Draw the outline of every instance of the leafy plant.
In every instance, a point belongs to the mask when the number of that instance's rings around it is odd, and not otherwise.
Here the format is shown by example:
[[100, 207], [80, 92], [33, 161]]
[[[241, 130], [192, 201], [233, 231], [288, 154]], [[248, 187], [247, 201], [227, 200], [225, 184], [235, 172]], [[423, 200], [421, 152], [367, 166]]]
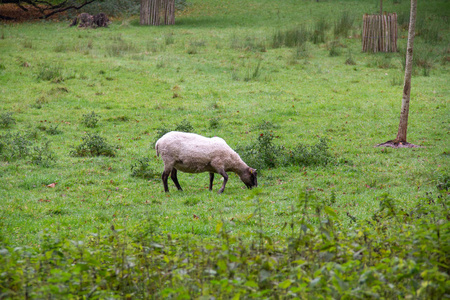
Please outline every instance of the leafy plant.
[[83, 157], [102, 156], [115, 157], [117, 147], [111, 145], [106, 142], [106, 139], [96, 134], [87, 133], [82, 139], [82, 143], [80, 145], [76, 146], [74, 150], [70, 151], [70, 155], [76, 157]]
[[83, 124], [87, 127], [89, 128], [93, 128], [96, 127], [99, 120], [99, 115], [97, 115], [93, 110], [91, 113], [87, 114], [83, 114], [83, 118], [81, 122]]
[[4, 161], [10, 161], [18, 159], [27, 157], [30, 152], [30, 147], [32, 143], [29, 137], [26, 133], [20, 133], [18, 132], [14, 134], [8, 133], [0, 137], [0, 159]]
[[320, 138], [318, 143], [314, 145], [310, 145], [298, 144], [293, 150], [289, 151], [288, 158], [288, 163], [293, 165], [306, 166], [322, 165], [326, 165], [335, 160], [331, 155], [328, 150], [329, 149], [326, 138]]
[[36, 165], [40, 165], [44, 167], [49, 167], [56, 159], [54, 152], [50, 149], [48, 141], [40, 145], [34, 146], [32, 151], [31, 152], [30, 157], [31, 155], [31, 163]]
[[146, 157], [142, 157], [144, 158], [139, 158], [135, 163], [131, 165], [131, 176], [146, 179], [152, 179], [160, 176], [161, 175], [151, 168], [149, 163], [150, 159]]
[[0, 115], [0, 126], [5, 128], [9, 127], [17, 122], [16, 121], [12, 116], [14, 114], [11, 112], [5, 112], [1, 114]]

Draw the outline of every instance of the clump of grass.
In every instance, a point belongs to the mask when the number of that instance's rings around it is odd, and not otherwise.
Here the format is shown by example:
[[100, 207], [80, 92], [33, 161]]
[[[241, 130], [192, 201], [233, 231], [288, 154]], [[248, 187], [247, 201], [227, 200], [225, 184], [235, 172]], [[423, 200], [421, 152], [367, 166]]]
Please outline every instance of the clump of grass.
[[247, 36], [244, 38], [239, 38], [235, 36], [233, 36], [231, 42], [231, 48], [234, 49], [241, 49], [245, 51], [256, 51], [265, 52], [267, 51], [266, 47], [266, 43], [265, 39], [263, 39], [256, 37], [251, 36]]
[[392, 62], [392, 56], [388, 54], [382, 53], [376, 53], [372, 55], [371, 59], [368, 63], [367, 65], [370, 67], [375, 67], [383, 69], [387, 69], [395, 67], [395, 66]]
[[327, 20], [323, 17], [321, 18], [315, 22], [314, 27], [310, 36], [310, 41], [315, 44], [324, 43], [326, 40], [326, 32], [330, 27], [330, 25]]
[[107, 48], [107, 52], [109, 56], [115, 57], [119, 57], [131, 52], [136, 52], [137, 48], [132, 42], [125, 41], [121, 36], [118, 36], [114, 38], [111, 44]]
[[31, 40], [24, 40], [23, 43], [23, 47], [26, 48], [31, 49], [33, 48], [33, 44]]
[[247, 70], [247, 74], [244, 78], [244, 81], [248, 81], [255, 80], [260, 76], [261, 72], [261, 60], [259, 60], [257, 65], [256, 65], [253, 70], [251, 66], [249, 66]]
[[404, 79], [402, 75], [398, 73], [395, 73], [393, 77], [391, 79], [391, 85], [394, 86], [399, 86], [403, 84], [403, 81]]
[[84, 114], [81, 123], [85, 125], [85, 126], [89, 128], [93, 128], [96, 127], [99, 120], [99, 115], [97, 115], [93, 110], [92, 112], [88, 114]]
[[341, 55], [340, 44], [338, 40], [333, 40], [335, 41], [331, 41], [328, 46], [329, 50], [329, 56], [334, 57], [339, 56]]
[[304, 44], [309, 39], [310, 35], [309, 31], [306, 27], [302, 26], [293, 29], [283, 30], [285, 31], [279, 30], [273, 35], [272, 40], [272, 48], [279, 48], [284, 46], [289, 47], [298, 47]]
[[174, 35], [173, 33], [169, 33], [170, 34], [166, 34], [164, 37], [164, 42], [166, 46], [169, 45], [174, 44]]
[[74, 148], [74, 150], [70, 151], [70, 155], [76, 157], [90, 157], [99, 156], [116, 157], [116, 151], [117, 147], [111, 145], [106, 142], [106, 139], [98, 135], [94, 134], [87, 133], [82, 139], [82, 143]]
[[351, 16], [349, 12], [345, 11], [341, 15], [339, 19], [334, 23], [334, 26], [333, 30], [335, 37], [341, 36], [346, 37], [349, 35], [349, 32], [352, 28], [355, 18]]
[[356, 65], [356, 63], [354, 59], [353, 60], [353, 56], [351, 50], [349, 49], [347, 58], [345, 62], [346, 65]]
[[127, 116], [123, 115], [122, 116], [112, 117], [107, 119], [107, 121], [113, 122], [117, 121], [118, 122], [127, 122], [131, 119]]
[[159, 177], [160, 174], [158, 173], [153, 169], [151, 167], [149, 163], [150, 159], [146, 157], [142, 157], [144, 158], [138, 158], [136, 162], [131, 165], [131, 176], [134, 177], [145, 179], [150, 179]]
[[0, 127], [8, 128], [14, 124], [16, 124], [16, 120], [12, 117], [13, 113], [11, 112], [5, 112], [0, 114]]
[[37, 75], [37, 79], [39, 80], [50, 81], [56, 83], [64, 81], [63, 72], [63, 68], [58, 64], [43, 64], [38, 67]]

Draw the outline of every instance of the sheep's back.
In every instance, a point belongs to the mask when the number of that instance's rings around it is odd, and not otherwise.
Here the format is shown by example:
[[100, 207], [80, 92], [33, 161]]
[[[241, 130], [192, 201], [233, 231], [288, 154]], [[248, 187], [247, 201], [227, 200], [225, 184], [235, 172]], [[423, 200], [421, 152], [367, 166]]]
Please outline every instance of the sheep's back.
[[226, 164], [226, 162], [230, 156], [236, 154], [226, 143], [223, 139], [217, 137], [207, 138], [196, 134], [177, 132], [169, 132], [160, 139], [158, 141], [156, 145], [157, 152], [161, 155], [165, 163], [173, 164], [178, 170], [185, 172], [198, 172], [213, 171], [211, 164], [213, 162]]

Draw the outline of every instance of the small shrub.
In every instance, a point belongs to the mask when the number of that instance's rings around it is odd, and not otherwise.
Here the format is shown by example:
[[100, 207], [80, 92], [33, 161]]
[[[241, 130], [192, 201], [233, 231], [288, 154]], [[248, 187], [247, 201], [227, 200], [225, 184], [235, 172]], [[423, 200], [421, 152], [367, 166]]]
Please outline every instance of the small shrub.
[[117, 147], [111, 145], [106, 142], [106, 139], [98, 135], [87, 133], [82, 139], [83, 142], [80, 145], [76, 146], [74, 150], [70, 151], [70, 155], [76, 157], [87, 157], [102, 156], [115, 157], [116, 153], [115, 149], [117, 149]]
[[180, 122], [180, 123], [176, 125], [175, 130], [175, 131], [188, 132], [193, 132], [194, 130], [194, 129], [190, 122], [185, 119], [184, 120]]
[[217, 118], [213, 118], [209, 120], [209, 128], [211, 129], [215, 129], [220, 127], [220, 120]]
[[93, 128], [96, 127], [99, 120], [99, 115], [98, 115], [93, 111], [89, 114], [84, 114], [81, 123], [85, 125], [85, 126], [89, 128]]
[[11, 112], [7, 112], [0, 114], [0, 127], [2, 127], [7, 128], [16, 123], [16, 120], [12, 117], [13, 113]]
[[59, 125], [51, 125], [48, 127], [47, 127], [43, 125], [40, 125], [36, 127], [38, 129], [45, 132], [50, 135], [57, 135], [62, 133], [62, 131], [58, 129]]
[[134, 177], [146, 179], [150, 179], [159, 177], [160, 174], [156, 172], [149, 166], [150, 159], [145, 157], [136, 160], [138, 161], [131, 165], [131, 176]]
[[334, 160], [328, 150], [327, 138], [320, 138], [319, 142], [314, 145], [310, 145], [298, 144], [293, 150], [289, 152], [288, 157], [287, 163], [291, 165], [305, 166], [326, 165]]
[[30, 157], [31, 155], [31, 163], [37, 165], [39, 165], [45, 167], [49, 167], [56, 159], [54, 152], [51, 151], [49, 147], [49, 142], [47, 141], [42, 145], [34, 146], [32, 151], [31, 152]]
[[255, 141], [246, 146], [238, 146], [236, 151], [242, 158], [247, 164], [257, 169], [263, 169], [275, 167], [277, 165], [282, 152], [282, 148], [278, 146], [273, 143], [274, 136], [272, 131], [265, 130], [261, 133], [260, 133]]
[[30, 152], [30, 147], [32, 143], [28, 134], [26, 133], [14, 133], [16, 134], [7, 133], [6, 135], [0, 136], [0, 160], [5, 161], [12, 161], [18, 159], [24, 158], [28, 156]]

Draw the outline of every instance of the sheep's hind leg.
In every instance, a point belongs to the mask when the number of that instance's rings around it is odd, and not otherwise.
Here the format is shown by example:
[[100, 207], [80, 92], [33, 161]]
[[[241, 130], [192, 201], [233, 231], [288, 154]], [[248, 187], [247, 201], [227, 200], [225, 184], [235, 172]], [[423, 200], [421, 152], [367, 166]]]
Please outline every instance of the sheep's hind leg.
[[178, 181], [177, 176], [177, 169], [173, 168], [171, 172], [171, 178], [177, 188], [177, 189], [182, 191], [182, 189]]
[[163, 173], [162, 174], [162, 178], [164, 189], [165, 192], [169, 192], [168, 183], [168, 179], [169, 175], [171, 172], [171, 170], [169, 169], [164, 169]]
[[214, 173], [211, 172], [210, 174], [209, 172], [210, 178], [209, 190], [212, 191], [213, 184], [214, 178]]

